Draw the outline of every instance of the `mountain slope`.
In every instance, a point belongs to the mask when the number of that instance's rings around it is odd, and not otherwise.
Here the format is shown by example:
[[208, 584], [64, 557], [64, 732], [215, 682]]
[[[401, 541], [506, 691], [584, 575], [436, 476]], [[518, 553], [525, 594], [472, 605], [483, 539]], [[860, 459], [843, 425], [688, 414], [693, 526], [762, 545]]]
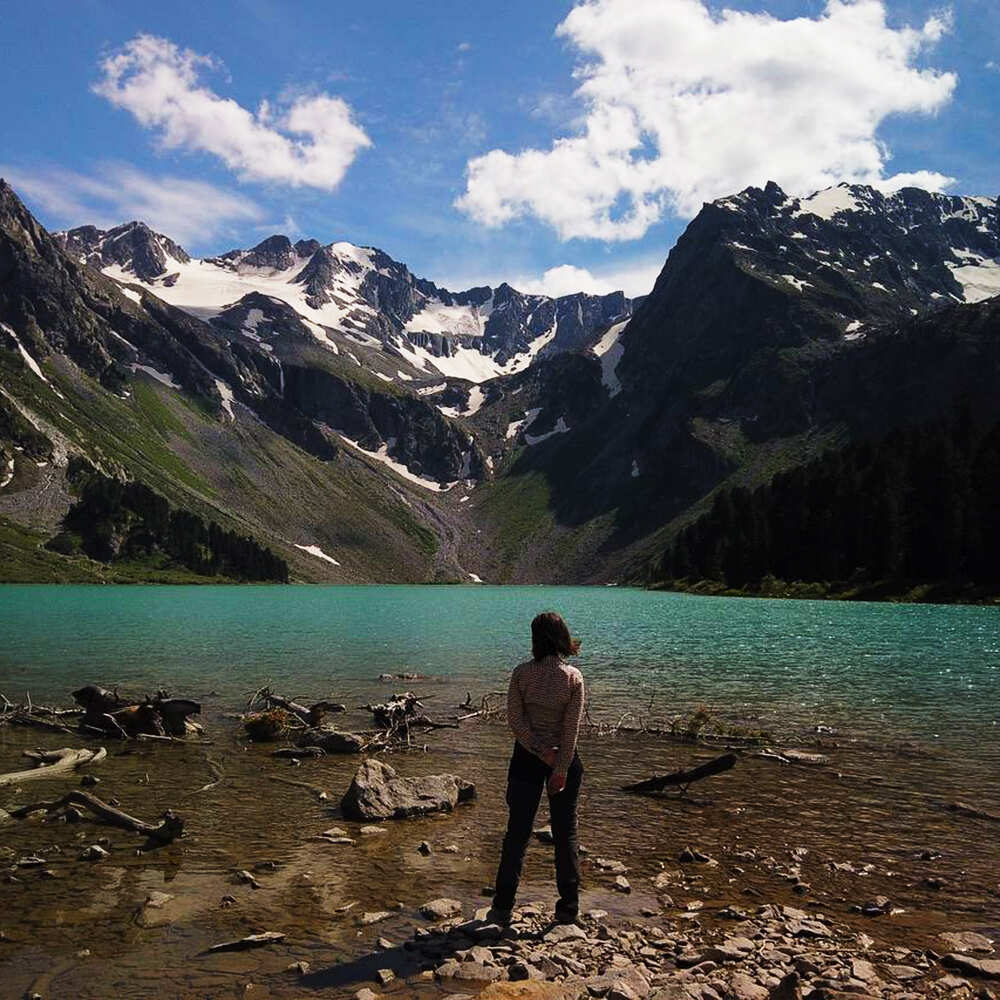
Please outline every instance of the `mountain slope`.
[[[519, 449], [473, 504], [487, 530], [516, 503], [521, 513], [491, 571], [502, 578], [544, 579], [554, 564], [574, 579], [598, 581], [638, 573], [722, 483], [767, 481], [774, 472], [806, 460], [833, 442], [870, 436], [945, 412], [962, 394], [972, 394], [988, 411], [1000, 382], [988, 354], [993, 326], [989, 309], [974, 335], [960, 336], [965, 319], [984, 305], [956, 305], [965, 298], [979, 301], [1000, 268], [1000, 205], [989, 199], [960, 199], [907, 189], [889, 199], [868, 188], [839, 188], [799, 201], [772, 185], [706, 206], [677, 243], [653, 289], [628, 323], [596, 344], [605, 398], [567, 431]], [[580, 384], [580, 373], [551, 370], [551, 383], [536, 390], [542, 409], [517, 406], [513, 417], [547, 431], [565, 415], [549, 403]], [[483, 406], [475, 419], [487, 424], [505, 403]]]
[[[104, 472], [140, 479], [178, 505], [262, 540], [286, 558], [298, 578], [348, 580], [457, 578], [464, 572], [442, 548], [417, 495], [439, 488], [435, 480], [412, 488], [406, 475], [420, 479], [403, 463], [392, 460], [382, 431], [399, 433], [395, 452], [415, 463], [425, 451], [435, 472], [455, 479], [476, 469], [468, 435], [418, 396], [400, 398], [394, 387], [355, 382], [342, 372], [292, 364], [282, 376], [281, 364], [262, 348], [229, 343], [215, 328], [145, 292], [130, 296], [109, 278], [68, 256], [30, 216], [7, 185], [0, 184], [0, 445], [3, 468], [0, 515], [53, 533], [70, 502], [64, 471], [71, 455], [85, 456]], [[308, 412], [310, 379], [327, 395], [322, 415], [356, 435], [358, 445], [346, 445], [335, 429]], [[285, 398], [282, 378], [306, 385]], [[405, 475], [387, 470], [391, 462]]]
[[1000, 290], [1000, 204], [990, 199], [955, 198], [908, 189], [888, 198], [869, 188], [844, 186], [796, 200], [772, 184], [706, 205], [672, 250], [651, 294], [634, 305], [620, 296], [527, 297], [506, 285], [451, 293], [417, 277], [377, 249], [272, 237], [255, 247], [200, 261], [137, 222], [106, 232], [86, 227], [50, 238], [3, 185], [0, 195], [0, 515], [52, 532], [71, 501], [59, 471], [72, 453], [148, 483], [171, 501], [272, 547], [299, 579], [590, 582], [643, 579], [686, 525], [698, 519], [723, 489], [754, 488], [825, 453], [947, 417], [960, 404], [981, 429], [1000, 418], [1000, 317], [991, 290]]

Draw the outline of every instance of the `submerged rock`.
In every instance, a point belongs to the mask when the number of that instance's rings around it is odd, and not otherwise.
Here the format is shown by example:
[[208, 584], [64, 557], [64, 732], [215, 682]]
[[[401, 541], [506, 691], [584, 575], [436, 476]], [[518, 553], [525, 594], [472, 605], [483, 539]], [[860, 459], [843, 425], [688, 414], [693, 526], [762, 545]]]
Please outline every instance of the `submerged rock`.
[[470, 800], [475, 794], [475, 786], [453, 775], [431, 775], [416, 777], [400, 777], [392, 767], [378, 760], [369, 759], [362, 763], [341, 803], [343, 815], [351, 820], [374, 820], [410, 817], [440, 811], [451, 811], [458, 803]]
[[324, 725], [306, 729], [297, 737], [296, 742], [299, 748], [316, 747], [329, 754], [342, 753], [347, 754], [360, 753], [363, 747], [363, 743], [360, 737], [352, 733], [342, 732], [331, 726]]

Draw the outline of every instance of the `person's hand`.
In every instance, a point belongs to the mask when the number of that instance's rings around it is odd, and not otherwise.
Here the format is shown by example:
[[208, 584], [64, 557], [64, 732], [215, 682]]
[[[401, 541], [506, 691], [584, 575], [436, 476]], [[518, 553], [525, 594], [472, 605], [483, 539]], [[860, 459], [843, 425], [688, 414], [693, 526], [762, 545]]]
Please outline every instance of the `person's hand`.
[[554, 795], [558, 794], [564, 790], [566, 785], [567, 777], [565, 773], [560, 773], [554, 772], [548, 779], [547, 785], [549, 795]]
[[542, 759], [549, 768], [554, 767], [557, 757], [557, 748], [549, 748], [543, 752]]

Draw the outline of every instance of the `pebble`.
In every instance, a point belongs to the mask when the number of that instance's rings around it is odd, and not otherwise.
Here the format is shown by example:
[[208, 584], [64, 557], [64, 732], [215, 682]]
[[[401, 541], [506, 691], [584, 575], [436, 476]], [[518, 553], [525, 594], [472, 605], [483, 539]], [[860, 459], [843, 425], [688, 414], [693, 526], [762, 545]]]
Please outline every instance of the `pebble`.
[[420, 908], [420, 912], [425, 918], [433, 920], [442, 920], [461, 915], [462, 911], [462, 904], [458, 900], [446, 898], [440, 898], [426, 902]]
[[622, 862], [603, 858], [595, 858], [594, 865], [603, 870], [612, 874], [622, 875], [626, 874], [629, 870]]
[[544, 934], [543, 940], [553, 944], [571, 940], [586, 940], [588, 936], [585, 930], [581, 927], [575, 924], [557, 924]]

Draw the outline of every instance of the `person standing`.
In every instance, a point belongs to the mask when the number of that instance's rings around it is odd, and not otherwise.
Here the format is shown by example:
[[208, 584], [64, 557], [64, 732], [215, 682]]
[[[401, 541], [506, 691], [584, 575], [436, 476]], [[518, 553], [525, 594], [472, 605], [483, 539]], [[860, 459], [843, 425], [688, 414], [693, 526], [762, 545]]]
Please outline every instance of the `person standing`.
[[559, 896], [554, 917], [560, 922], [571, 923], [577, 919], [579, 908], [579, 865], [577, 831], [577, 806], [583, 771], [576, 745], [584, 703], [584, 683], [582, 673], [565, 659], [578, 653], [581, 643], [571, 635], [563, 618], [555, 612], [543, 612], [531, 622], [532, 659], [516, 666], [509, 681], [507, 710], [508, 724], [516, 739], [508, 771], [506, 799], [510, 811], [488, 920], [505, 924], [510, 921], [526, 848], [530, 839], [543, 788], [547, 789], [555, 854], [556, 879]]

